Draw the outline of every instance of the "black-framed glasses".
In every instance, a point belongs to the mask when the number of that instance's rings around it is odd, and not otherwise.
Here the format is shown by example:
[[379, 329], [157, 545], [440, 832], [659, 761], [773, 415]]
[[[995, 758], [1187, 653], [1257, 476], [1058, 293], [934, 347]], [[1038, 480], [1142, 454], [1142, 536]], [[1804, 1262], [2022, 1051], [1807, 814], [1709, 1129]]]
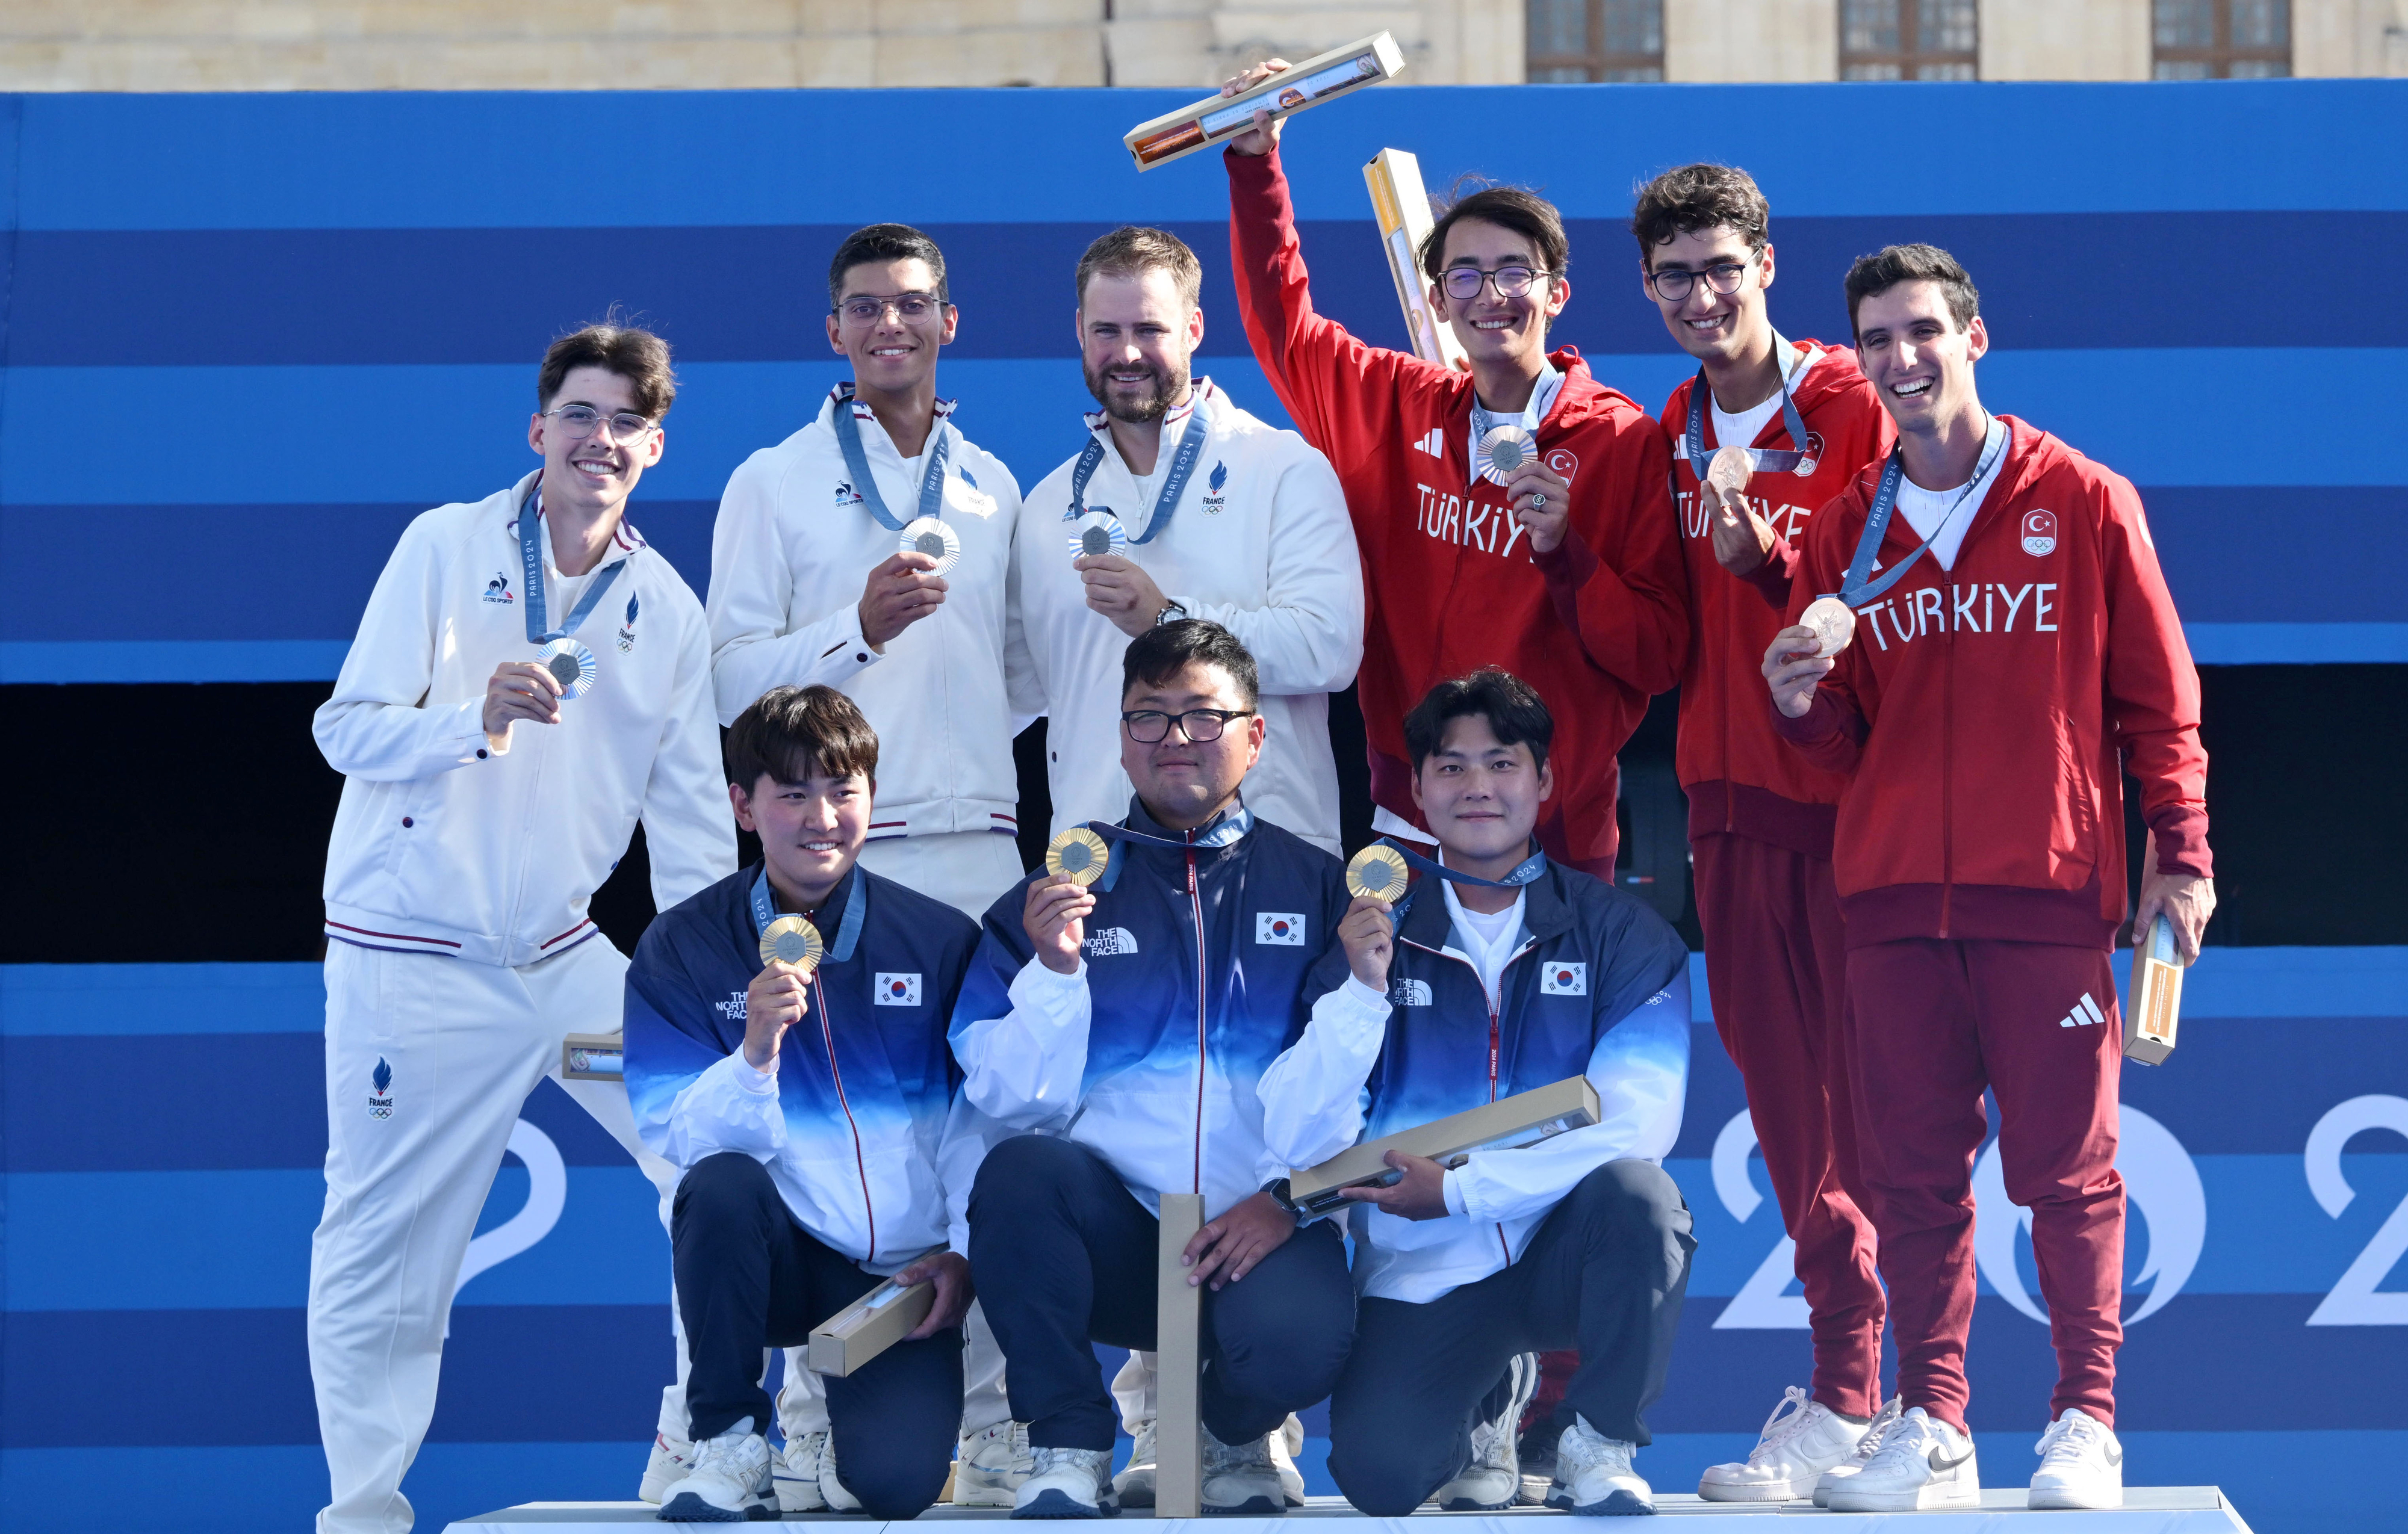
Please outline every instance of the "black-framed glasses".
[[1750, 263], [1736, 262], [1714, 263], [1698, 272], [1684, 268], [1667, 268], [1649, 273], [1648, 282], [1658, 298], [1668, 303], [1681, 303], [1690, 296], [1698, 278], [1702, 277], [1712, 292], [1725, 297], [1735, 293], [1742, 284]]
[[562, 429], [573, 440], [582, 440], [591, 436], [607, 419], [614, 441], [630, 446], [642, 441], [656, 426], [650, 418], [630, 412], [620, 412], [606, 416], [589, 405], [572, 403], [542, 413], [546, 417], [556, 418]]
[[1255, 711], [1201, 708], [1176, 714], [1156, 710], [1124, 711], [1120, 717], [1131, 739], [1140, 744], [1156, 744], [1166, 739], [1171, 723], [1177, 721], [1185, 739], [1193, 744], [1208, 744], [1220, 739], [1228, 721], [1252, 717]]
[[941, 300], [931, 294], [911, 292], [885, 297], [858, 295], [846, 299], [833, 310], [843, 321], [856, 327], [867, 327], [879, 321], [889, 309], [893, 310], [900, 320], [908, 324], [922, 323], [938, 314], [943, 306]]
[[1516, 263], [1489, 271], [1469, 266], [1449, 267], [1441, 276], [1441, 287], [1449, 296], [1458, 301], [1470, 301], [1478, 297], [1484, 286], [1493, 286], [1500, 297], [1509, 299], [1527, 296], [1536, 282], [1552, 275]]

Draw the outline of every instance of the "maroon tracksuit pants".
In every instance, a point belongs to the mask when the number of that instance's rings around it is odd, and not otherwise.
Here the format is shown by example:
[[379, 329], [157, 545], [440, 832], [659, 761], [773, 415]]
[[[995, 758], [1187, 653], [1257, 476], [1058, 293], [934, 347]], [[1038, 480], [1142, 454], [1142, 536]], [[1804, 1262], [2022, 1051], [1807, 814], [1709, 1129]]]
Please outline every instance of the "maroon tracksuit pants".
[[2125, 1188], [2115, 1166], [2122, 1026], [2108, 953], [2088, 947], [1993, 940], [1912, 939], [1856, 946], [1847, 953], [1847, 982], [1855, 1022], [1852, 1044], [1863, 1174], [1870, 1191], [1904, 1402], [1964, 1428], [1969, 1393], [1963, 1366], [1976, 1289], [1971, 1170], [1987, 1129], [1983, 1096], [1986, 1087], [1998, 1101], [2002, 1178], [2009, 1198], [2032, 1213], [2032, 1247], [2060, 1371], [2050, 1417], [2074, 1406], [2112, 1427], [2115, 1351], [2120, 1346]]
[[1786, 1232], [1795, 1243], [1795, 1269], [1810, 1310], [1814, 1359], [1812, 1396], [1833, 1412], [1862, 1418], [1879, 1411], [1884, 1296], [1875, 1275], [1875, 1236], [1858, 1180], [1856, 1134], [1845, 1025], [1843, 928], [1830, 862], [1732, 832], [1693, 837], [1695, 882], [1715, 1028], [1744, 1082], [1747, 1103]]

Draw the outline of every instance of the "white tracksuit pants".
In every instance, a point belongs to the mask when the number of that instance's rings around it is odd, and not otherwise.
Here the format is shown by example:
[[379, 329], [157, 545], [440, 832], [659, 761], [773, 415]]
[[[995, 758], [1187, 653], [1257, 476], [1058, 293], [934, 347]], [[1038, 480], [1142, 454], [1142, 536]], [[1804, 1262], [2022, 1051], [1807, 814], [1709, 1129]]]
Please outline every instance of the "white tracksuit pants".
[[[623, 1026], [625, 958], [598, 934], [555, 958], [515, 969], [330, 943], [325, 968], [329, 1143], [324, 1213], [313, 1238], [308, 1314], [309, 1355], [333, 1499], [318, 1518], [319, 1534], [406, 1534], [413, 1513], [399, 1486], [420, 1447], [435, 1408], [443, 1339], [462, 1259], [526, 1096], [548, 1075], [558, 1081], [564, 1035], [615, 1032]], [[659, 1190], [665, 1226], [678, 1172], [639, 1145], [624, 1087], [616, 1083], [562, 1082], [563, 1088], [632, 1155]], [[682, 1427], [685, 1347], [679, 1342], [680, 1381], [663, 1393], [662, 1427]]]

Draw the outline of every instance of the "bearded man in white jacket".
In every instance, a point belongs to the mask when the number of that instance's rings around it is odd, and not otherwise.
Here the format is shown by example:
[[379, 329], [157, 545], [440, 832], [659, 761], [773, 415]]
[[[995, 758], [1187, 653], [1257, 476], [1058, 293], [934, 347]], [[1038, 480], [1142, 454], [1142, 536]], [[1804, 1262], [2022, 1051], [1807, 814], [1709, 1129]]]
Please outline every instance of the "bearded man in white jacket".
[[544, 357], [528, 439], [543, 468], [480, 503], [442, 505], [414, 519], [380, 578], [314, 736], [329, 764], [346, 776], [325, 873], [328, 1115], [327, 1199], [312, 1248], [308, 1319], [311, 1369], [334, 1495], [316, 1521], [321, 1534], [407, 1534], [413, 1512], [399, 1488], [433, 1415], [447, 1315], [477, 1217], [530, 1091], [551, 1075], [637, 1159], [666, 1200], [677, 1172], [640, 1145], [622, 1085], [561, 1079], [565, 1034], [619, 1031], [626, 960], [592, 922], [589, 901], [644, 824], [655, 904], [666, 910], [734, 870], [734, 830], [722, 790], [704, 612], [684, 581], [622, 518], [627, 497], [665, 447], [660, 422], [675, 396], [667, 347], [647, 332], [597, 324], [555, 342]]

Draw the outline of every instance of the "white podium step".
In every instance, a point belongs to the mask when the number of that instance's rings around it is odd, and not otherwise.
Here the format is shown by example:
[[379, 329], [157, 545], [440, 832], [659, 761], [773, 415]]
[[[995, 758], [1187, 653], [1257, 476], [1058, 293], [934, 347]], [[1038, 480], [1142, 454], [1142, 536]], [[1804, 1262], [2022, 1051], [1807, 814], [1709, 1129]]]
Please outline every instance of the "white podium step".
[[[1821, 1510], [1805, 1501], [1748, 1506], [1705, 1502], [1693, 1495], [1657, 1494], [1658, 1515], [1683, 1520], [1682, 1534], [1775, 1534], [1767, 1520], [1803, 1519], [1802, 1534], [2251, 1534], [2247, 1525], [2215, 1487], [2135, 1487], [2127, 1489], [2125, 1508], [2103, 1512], [2031, 1512], [2020, 1488], [1985, 1490], [1980, 1510], [1897, 1513], [1843, 1513]], [[713, 1527], [721, 1526], [661, 1526], [653, 1507], [640, 1502], [535, 1502], [453, 1522], [445, 1534], [632, 1534], [633, 1526]], [[1403, 1534], [1405, 1519], [1364, 1519], [1339, 1498], [1323, 1496], [1283, 1518], [1216, 1517], [1197, 1520], [1162, 1520], [1125, 1513], [1111, 1523], [1117, 1534], [1272, 1534], [1297, 1518], [1337, 1518], [1382, 1524], [1387, 1534]], [[1412, 1521], [1445, 1520], [1468, 1525], [1452, 1534], [1492, 1534], [1468, 1527], [1473, 1523], [1500, 1526], [1493, 1534], [1537, 1534], [1533, 1531], [1502, 1531], [1503, 1523], [1566, 1515], [1531, 1507], [1498, 1514], [1420, 1512]], [[1005, 1522], [1003, 1510], [939, 1508], [923, 1514], [918, 1522]], [[787, 1515], [781, 1522], [835, 1522], [866, 1530], [884, 1527], [859, 1515], [820, 1513]]]

